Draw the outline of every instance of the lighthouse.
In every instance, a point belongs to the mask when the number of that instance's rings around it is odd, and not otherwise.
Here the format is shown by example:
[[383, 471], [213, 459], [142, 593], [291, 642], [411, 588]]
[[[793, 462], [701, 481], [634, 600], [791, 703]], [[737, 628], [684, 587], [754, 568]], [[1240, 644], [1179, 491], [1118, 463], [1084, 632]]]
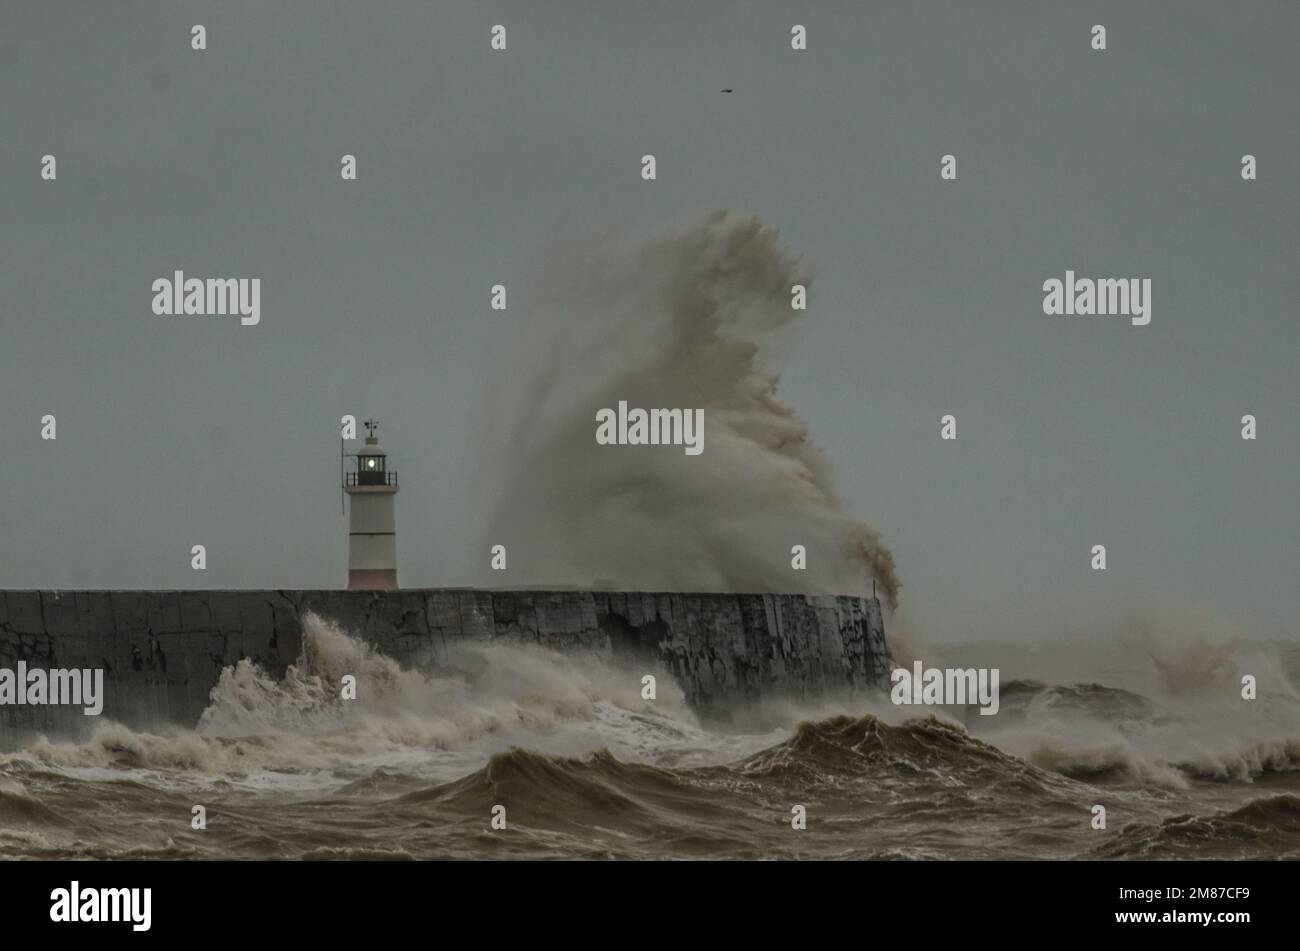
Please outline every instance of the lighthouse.
[[344, 473], [343, 489], [351, 499], [350, 509], [348, 589], [396, 590], [397, 584], [395, 536], [394, 497], [398, 490], [396, 473], [387, 468], [386, 452], [379, 446], [376, 434], [378, 423], [372, 419], [365, 422], [367, 433], [363, 447], [355, 454], [357, 470]]

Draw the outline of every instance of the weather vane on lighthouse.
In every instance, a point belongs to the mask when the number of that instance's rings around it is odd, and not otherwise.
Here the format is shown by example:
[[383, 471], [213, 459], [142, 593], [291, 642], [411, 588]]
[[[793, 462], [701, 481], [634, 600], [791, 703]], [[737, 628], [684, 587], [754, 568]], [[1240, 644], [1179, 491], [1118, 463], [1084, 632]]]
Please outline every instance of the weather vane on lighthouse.
[[348, 589], [396, 590], [397, 586], [395, 536], [394, 497], [398, 490], [396, 471], [388, 470], [386, 454], [379, 445], [375, 433], [379, 427], [377, 420], [369, 419], [364, 422], [367, 433], [364, 446], [355, 454], [356, 470], [344, 472], [342, 489], [351, 499], [349, 534], [349, 556]]

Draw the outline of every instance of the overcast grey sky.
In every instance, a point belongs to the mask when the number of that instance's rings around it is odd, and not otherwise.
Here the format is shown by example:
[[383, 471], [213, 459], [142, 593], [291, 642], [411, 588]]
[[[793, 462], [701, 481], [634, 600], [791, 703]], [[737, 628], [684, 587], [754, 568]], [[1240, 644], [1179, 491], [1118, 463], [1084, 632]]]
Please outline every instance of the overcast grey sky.
[[[346, 577], [346, 530], [336, 488], [339, 415], [376, 415], [400, 480], [398, 552], [403, 585], [493, 584], [481, 544], [484, 468], [511, 464], [483, 454], [488, 387], [527, 369], [503, 362], [512, 327], [531, 318], [526, 274], [553, 240], [585, 241], [612, 228], [651, 239], [719, 207], [761, 216], [814, 271], [814, 305], [782, 368], [782, 391], [831, 458], [846, 507], [883, 532], [904, 583], [902, 619], [936, 640], [1090, 631], [1126, 615], [1192, 604], [1251, 637], [1296, 637], [1300, 468], [1296, 81], [1300, 6], [1292, 2], [1201, 3], [527, 2], [4, 2], [0, 7], [0, 443], [8, 454], [0, 522], [0, 587], [339, 587]], [[262, 278], [262, 323], [154, 317], [150, 283], [180, 267], [191, 276]], [[1041, 283], [1070, 267], [1082, 276], [1152, 278], [1152, 324], [1043, 315]], [[488, 310], [488, 288], [510, 285], [509, 312]], [[508, 51], [487, 49], [491, 24], [508, 26]], [[359, 181], [340, 181], [341, 154], [357, 154]], [[808, 26], [809, 51], [790, 51], [791, 24]], [[658, 156], [658, 181], [639, 180], [640, 155]], [[193, 543], [208, 546], [208, 572], [189, 570]], [[1089, 548], [1107, 545], [1109, 570], [1089, 570]], [[1241, 154], [1258, 156], [1259, 180], [1241, 181]], [[939, 441], [943, 414], [958, 416], [958, 441]], [[942, 154], [957, 156], [958, 181], [939, 181]], [[1107, 25], [1108, 50], [1089, 49], [1091, 24]], [[44, 153], [57, 155], [58, 181], [39, 180]], [[191, 24], [207, 26], [208, 50], [190, 50]], [[58, 441], [39, 439], [44, 413], [57, 415]], [[1258, 416], [1259, 440], [1242, 441], [1239, 419]]]

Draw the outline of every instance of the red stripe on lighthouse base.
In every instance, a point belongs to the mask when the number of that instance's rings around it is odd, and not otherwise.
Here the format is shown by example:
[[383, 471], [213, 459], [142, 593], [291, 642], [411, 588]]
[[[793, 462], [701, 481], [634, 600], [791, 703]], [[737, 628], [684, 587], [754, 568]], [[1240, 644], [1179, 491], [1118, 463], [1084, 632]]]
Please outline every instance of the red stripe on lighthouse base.
[[350, 569], [348, 575], [348, 590], [382, 590], [389, 591], [398, 589], [396, 571], [392, 569]]

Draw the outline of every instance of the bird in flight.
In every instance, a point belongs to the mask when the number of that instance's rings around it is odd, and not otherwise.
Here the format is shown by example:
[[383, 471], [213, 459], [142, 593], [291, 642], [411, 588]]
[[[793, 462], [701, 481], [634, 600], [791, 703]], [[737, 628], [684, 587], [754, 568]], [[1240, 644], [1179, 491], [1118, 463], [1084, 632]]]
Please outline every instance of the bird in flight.
[[721, 90], [721, 92], [726, 93], [732, 93], [734, 89], [728, 88], [724, 88], [726, 89]]

